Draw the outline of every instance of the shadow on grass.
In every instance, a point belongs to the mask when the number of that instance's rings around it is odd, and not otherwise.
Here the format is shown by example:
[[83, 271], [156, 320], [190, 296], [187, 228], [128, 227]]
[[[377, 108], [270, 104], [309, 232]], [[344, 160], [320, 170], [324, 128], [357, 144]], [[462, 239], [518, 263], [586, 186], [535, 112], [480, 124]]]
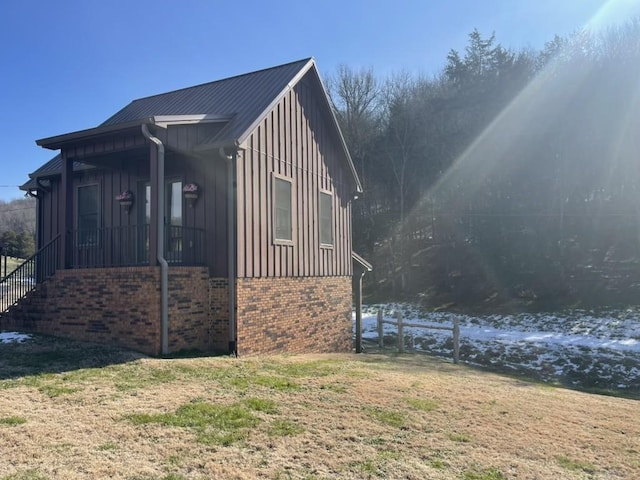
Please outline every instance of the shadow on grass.
[[107, 366], [131, 362], [141, 358], [146, 358], [144, 354], [125, 349], [37, 334], [31, 334], [31, 339], [20, 342], [0, 343], [0, 380], [7, 380], [32, 375], [51, 373], [59, 373], [88, 368], [99, 368]]
[[[513, 362], [507, 365], [498, 361], [491, 362], [492, 358], [487, 358], [485, 362], [477, 360], [473, 362], [465, 361], [465, 350], [461, 349], [461, 362], [455, 366], [450, 359], [422, 350], [405, 348], [405, 354], [398, 354], [395, 346], [381, 349], [373, 342], [364, 342], [364, 352], [370, 356], [370, 361], [374, 362], [381, 357], [394, 360], [389, 363], [390, 368], [409, 369], [413, 367], [425, 367], [445, 373], [453, 372], [457, 375], [474, 375], [478, 372], [491, 372], [512, 379], [518, 386], [545, 386], [561, 388], [593, 394], [603, 395], [636, 400], [640, 400], [640, 385], [636, 383], [624, 389], [618, 388], [616, 381], [592, 375], [579, 369], [574, 372], [568, 372], [559, 376], [544, 374], [532, 369], [514, 366]], [[393, 341], [386, 345], [396, 345]]]

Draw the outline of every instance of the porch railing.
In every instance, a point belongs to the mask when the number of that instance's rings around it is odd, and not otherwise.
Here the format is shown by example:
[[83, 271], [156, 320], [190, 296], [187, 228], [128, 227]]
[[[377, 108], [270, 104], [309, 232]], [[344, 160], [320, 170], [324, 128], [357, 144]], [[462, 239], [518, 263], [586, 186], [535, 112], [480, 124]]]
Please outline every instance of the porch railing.
[[[104, 228], [76, 230], [72, 231], [70, 243], [71, 251], [70, 268], [94, 268], [145, 265], [149, 265], [149, 224], [141, 226], [127, 226]], [[185, 265], [202, 265], [206, 263], [205, 248], [205, 231], [201, 229], [178, 226], [166, 226], [166, 234], [165, 257], [170, 264]]]
[[37, 252], [26, 260], [6, 277], [0, 279], [0, 314], [5, 311], [34, 289], [36, 285], [51, 277], [55, 272], [58, 266], [60, 234], [44, 246]]

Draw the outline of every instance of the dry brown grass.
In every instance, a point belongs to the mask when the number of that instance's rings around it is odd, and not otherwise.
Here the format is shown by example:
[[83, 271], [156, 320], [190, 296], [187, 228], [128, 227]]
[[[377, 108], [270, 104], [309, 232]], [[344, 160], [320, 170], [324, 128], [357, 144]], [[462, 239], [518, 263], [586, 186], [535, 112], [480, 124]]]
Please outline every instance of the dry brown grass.
[[[554, 388], [458, 366], [422, 356], [344, 355], [302, 355], [252, 358], [138, 359], [99, 368], [80, 369], [64, 368], [39, 369], [39, 375], [11, 374], [15, 367], [0, 363], [0, 479], [108, 478], [127, 479], [378, 478], [491, 480], [507, 478], [528, 479], [640, 479], [640, 426], [638, 401], [594, 395]], [[250, 411], [261, 422], [245, 431], [246, 437], [228, 445], [199, 442], [197, 427], [131, 422], [131, 414], [174, 413], [180, 406], [196, 402], [224, 405], [244, 405], [248, 398], [270, 400], [276, 411]], [[11, 351], [0, 348], [0, 356]]]

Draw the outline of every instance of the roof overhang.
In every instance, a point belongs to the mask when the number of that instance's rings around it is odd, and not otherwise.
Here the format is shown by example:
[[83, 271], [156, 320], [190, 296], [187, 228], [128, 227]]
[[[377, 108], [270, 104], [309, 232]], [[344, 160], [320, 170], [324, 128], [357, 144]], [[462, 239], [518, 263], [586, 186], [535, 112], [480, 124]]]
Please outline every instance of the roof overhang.
[[155, 123], [153, 118], [146, 119], [133, 121], [115, 125], [97, 127], [42, 139], [36, 140], [36, 144], [41, 147], [53, 150], [57, 150], [82, 141], [92, 140], [115, 134], [128, 133], [135, 131], [139, 131], [142, 124], [152, 125]]

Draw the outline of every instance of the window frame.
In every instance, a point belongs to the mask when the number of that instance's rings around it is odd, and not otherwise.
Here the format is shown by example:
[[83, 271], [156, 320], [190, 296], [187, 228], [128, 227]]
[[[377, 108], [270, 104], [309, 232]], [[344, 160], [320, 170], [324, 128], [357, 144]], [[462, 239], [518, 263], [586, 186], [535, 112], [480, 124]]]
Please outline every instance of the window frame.
[[[333, 249], [335, 245], [334, 205], [334, 195], [331, 191], [320, 189], [318, 193], [318, 239], [321, 248]], [[323, 219], [323, 210], [323, 197], [329, 199], [329, 206], [330, 208], [329, 212], [330, 236], [330, 243], [323, 241]]]
[[[94, 247], [100, 244], [101, 207], [100, 185], [97, 181], [91, 183], [75, 185], [75, 227], [77, 238], [77, 246], [82, 247]], [[94, 187], [95, 187], [95, 196], [96, 210], [95, 215], [96, 219], [95, 224], [95, 240], [90, 240], [87, 234], [93, 228], [81, 228], [80, 221], [81, 217], [80, 206], [80, 189]], [[84, 235], [81, 231], [85, 231]]]
[[[272, 204], [272, 242], [276, 245], [294, 245], [294, 231], [295, 229], [293, 200], [294, 192], [294, 183], [292, 178], [274, 173], [272, 175], [272, 192], [271, 196]], [[278, 210], [279, 208], [277, 200], [277, 182], [280, 181], [288, 183], [290, 191], [289, 206], [289, 231], [290, 238], [278, 238]]]

